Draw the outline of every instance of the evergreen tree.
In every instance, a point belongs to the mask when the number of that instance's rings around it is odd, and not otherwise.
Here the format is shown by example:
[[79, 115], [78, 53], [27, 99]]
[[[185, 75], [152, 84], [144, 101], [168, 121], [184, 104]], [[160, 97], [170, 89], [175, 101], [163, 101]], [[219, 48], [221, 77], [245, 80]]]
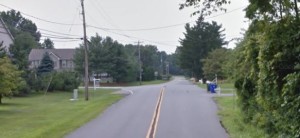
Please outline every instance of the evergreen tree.
[[54, 67], [54, 62], [52, 61], [48, 52], [46, 52], [43, 57], [39, 66], [38, 65], [37, 74], [40, 75], [45, 73], [49, 73], [53, 71]]
[[200, 77], [204, 77], [203, 74], [202, 68], [203, 64], [201, 61], [202, 59], [206, 58], [207, 54], [213, 50], [217, 48], [221, 48], [221, 46], [225, 44], [225, 43], [222, 32], [225, 30], [221, 30], [222, 26], [217, 24], [216, 22], [208, 23], [210, 22], [205, 22], [203, 17], [201, 16], [200, 16], [197, 21], [195, 26], [191, 27], [189, 24], [186, 25], [186, 29], [185, 38], [180, 40], [181, 45], [178, 49], [179, 53], [179, 60], [181, 68], [188, 70], [191, 74], [189, 74], [193, 77], [199, 78]]
[[53, 41], [49, 38], [45, 39], [43, 43], [41, 45], [42, 48], [47, 49], [54, 49], [54, 45]]

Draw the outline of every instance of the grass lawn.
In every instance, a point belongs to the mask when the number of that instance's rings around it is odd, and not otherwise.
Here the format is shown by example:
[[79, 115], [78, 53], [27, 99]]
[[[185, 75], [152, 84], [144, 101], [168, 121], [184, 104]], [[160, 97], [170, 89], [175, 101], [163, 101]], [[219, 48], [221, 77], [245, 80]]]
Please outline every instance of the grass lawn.
[[250, 124], [243, 123], [242, 114], [240, 110], [237, 106], [236, 97], [215, 97], [215, 99], [217, 102], [220, 109], [219, 114], [220, 117], [223, 125], [225, 127], [229, 134], [231, 138], [262, 138], [266, 137], [266, 135], [263, 130], [257, 128]]
[[0, 123], [1, 121], [0, 130], [0, 137], [3, 138], [51, 138], [58, 138], [62, 137], [78, 127], [99, 115], [99, 114], [109, 106], [117, 101], [123, 97], [121, 95], [111, 94], [112, 90], [105, 90], [101, 89], [96, 91], [90, 90], [90, 101], [84, 101], [84, 96], [81, 90], [79, 92], [79, 100], [75, 101], [68, 100], [72, 97], [72, 93], [68, 92], [64, 92], [48, 93], [45, 95], [41, 94], [37, 94], [26, 97], [17, 98], [9, 99], [3, 98], [3, 105], [0, 105]]

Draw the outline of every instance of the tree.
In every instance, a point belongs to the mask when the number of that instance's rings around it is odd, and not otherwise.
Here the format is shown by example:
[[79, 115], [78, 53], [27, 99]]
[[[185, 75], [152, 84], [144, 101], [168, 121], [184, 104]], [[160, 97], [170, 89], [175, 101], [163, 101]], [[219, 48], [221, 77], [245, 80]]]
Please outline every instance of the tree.
[[238, 55], [239, 58], [237, 71], [242, 74], [237, 75], [235, 84], [241, 107], [246, 121], [251, 122], [258, 127], [262, 127], [273, 137], [300, 137], [300, 125], [296, 120], [300, 120], [299, 108], [300, 106], [299, 101], [300, 97], [299, 93], [300, 87], [299, 73], [300, 69], [300, 48], [299, 20], [296, 3], [292, 1], [283, 1], [279, 0], [273, 1], [255, 1], [250, 1], [250, 4], [247, 9], [247, 17], [252, 20], [252, 22], [246, 33], [244, 40], [240, 43], [238, 48], [240, 51]]
[[202, 60], [203, 64], [202, 70], [203, 68], [203, 73], [206, 79], [213, 80], [215, 77], [216, 74], [220, 79], [226, 79], [230, 76], [226, 76], [229, 74], [226, 74], [226, 63], [227, 61], [232, 62], [229, 60], [230, 54], [230, 50], [228, 49], [222, 48], [218, 48], [220, 49], [215, 49], [215, 50], [209, 53], [208, 54], [207, 58], [206, 58]]
[[53, 41], [49, 38], [46, 38], [42, 44], [41, 45], [42, 48], [47, 49], [54, 49], [54, 45]]
[[220, 47], [225, 44], [222, 32], [225, 30], [221, 30], [222, 26], [217, 24], [216, 22], [209, 23], [204, 21], [203, 17], [201, 16], [200, 16], [197, 21], [195, 26], [191, 27], [188, 23], [185, 28], [186, 28], [185, 38], [180, 40], [181, 46], [178, 47], [179, 55], [179, 59], [181, 68], [188, 70], [191, 74], [192, 77], [197, 77], [195, 78], [203, 77], [202, 64], [201, 60], [205, 58], [209, 52], [215, 49]]
[[18, 35], [23, 32], [23, 33], [26, 32], [30, 34], [34, 39], [34, 41], [39, 42], [41, 35], [39, 31], [37, 30], [37, 26], [30, 20], [23, 17], [22, 17], [21, 13], [14, 10], [10, 10], [10, 11], [0, 13], [3, 20], [5, 22], [13, 36], [16, 38], [17, 36]]
[[[256, 19], [261, 20], [259, 19], [274, 20], [283, 19], [284, 16], [292, 16], [297, 19], [295, 20], [298, 22], [300, 21], [299, 18], [299, 8], [297, 2], [297, 0], [263, 0], [265, 1], [257, 0], [252, 0], [246, 9], [246, 17], [248, 17], [250, 19]], [[299, 0], [298, 0], [298, 4], [299, 2]]]
[[107, 72], [112, 75], [117, 83], [126, 81], [126, 77], [128, 72], [129, 72], [128, 70], [129, 66], [128, 61], [123, 49], [125, 48], [123, 46], [119, 44], [115, 44], [114, 47], [113, 45], [109, 51], [112, 51], [109, 53], [114, 55], [110, 55], [112, 56], [110, 64], [111, 62], [110, 70]]
[[51, 73], [53, 71], [54, 67], [54, 63], [50, 57], [50, 56], [48, 52], [46, 52], [43, 57], [40, 64], [37, 69], [37, 74], [39, 75], [47, 73]]
[[85, 70], [84, 69], [84, 49], [83, 45], [80, 45], [79, 48], [76, 48], [74, 57], [73, 61], [75, 66], [74, 65], [74, 70], [80, 75], [81, 75], [82, 78]]
[[14, 90], [18, 88], [18, 84], [22, 82], [22, 80], [20, 77], [20, 73], [17, 69], [11, 62], [8, 57], [3, 57], [1, 58], [0, 59], [0, 89], [0, 105], [2, 102], [2, 98], [5, 96], [10, 96], [15, 92]]
[[138, 75], [139, 70], [138, 57], [138, 49], [136, 45], [129, 44], [124, 46], [124, 52], [126, 55], [128, 63], [127, 74], [126, 78], [126, 82], [132, 82], [138, 80], [138, 78], [137, 80], [139, 73]]
[[[124, 46], [120, 44], [116, 41], [109, 37], [103, 38], [96, 34], [97, 35], [90, 38], [89, 47], [89, 68], [90, 72], [96, 75], [95, 77], [99, 78], [101, 76], [97, 76], [103, 73], [108, 73], [108, 75], [113, 77], [115, 82], [122, 82], [127, 81], [133, 79], [128, 75], [132, 75], [132, 68], [129, 63], [129, 58], [125, 52], [124, 47]], [[81, 46], [80, 48], [76, 50], [75, 59], [74, 61], [76, 65], [75, 68], [79, 73], [82, 73], [83, 69], [83, 62], [84, 64], [83, 57], [83, 50], [84, 50]]]
[[2, 41], [1, 43], [0, 41], [0, 58], [2, 58], [6, 56], [6, 53], [5, 48]]
[[183, 71], [179, 66], [178, 55], [178, 51], [175, 52], [175, 53], [168, 55], [167, 54], [167, 59], [166, 59], [169, 63], [169, 73], [175, 75], [183, 75]]
[[13, 63], [17, 65], [19, 70], [27, 70], [28, 68], [28, 56], [31, 50], [32, 49], [37, 47], [37, 43], [35, 42], [33, 37], [28, 33], [24, 32], [26, 33], [21, 33], [15, 37], [14, 42], [14, 44], [10, 46], [9, 50], [12, 55], [13, 59]]
[[193, 7], [197, 9], [199, 9], [192, 13], [192, 15], [195, 15], [200, 14], [206, 16], [204, 15], [209, 15], [213, 12], [222, 11], [226, 11], [226, 10], [223, 6], [223, 5], [230, 4], [230, 0], [185, 0], [184, 2], [180, 4], [180, 8], [178, 9], [183, 9], [187, 7]]
[[[142, 79], [146, 81], [152, 80], [156, 79], [155, 78], [154, 72], [157, 71], [163, 70], [163, 64], [159, 61], [161, 61], [160, 57], [164, 57], [164, 60], [166, 56], [164, 54], [166, 53], [163, 53], [159, 52], [156, 46], [151, 45], [147, 45], [143, 46], [141, 44], [140, 49], [141, 60], [142, 68]], [[161, 73], [162, 75], [162, 72]]]

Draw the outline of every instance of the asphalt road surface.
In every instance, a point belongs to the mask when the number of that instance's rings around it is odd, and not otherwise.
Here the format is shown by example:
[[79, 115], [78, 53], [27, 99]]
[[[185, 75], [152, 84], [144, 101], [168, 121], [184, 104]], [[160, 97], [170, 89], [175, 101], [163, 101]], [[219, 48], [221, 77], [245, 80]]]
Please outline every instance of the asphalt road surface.
[[227, 138], [228, 135], [220, 123], [217, 114], [217, 107], [212, 98], [212, 95], [192, 84], [183, 78], [177, 77], [173, 81], [160, 85], [156, 85], [124, 88], [124, 92], [130, 93], [130, 94], [110, 107], [102, 114], [93, 120], [66, 136], [66, 138]]

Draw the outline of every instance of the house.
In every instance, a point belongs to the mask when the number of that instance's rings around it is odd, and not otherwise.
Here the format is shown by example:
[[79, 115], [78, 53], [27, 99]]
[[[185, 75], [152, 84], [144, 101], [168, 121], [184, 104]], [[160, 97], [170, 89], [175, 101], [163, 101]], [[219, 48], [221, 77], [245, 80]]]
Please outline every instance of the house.
[[0, 43], [4, 42], [3, 43], [4, 48], [5, 47], [6, 52], [9, 52], [9, 48], [11, 44], [13, 44], [14, 39], [9, 30], [5, 24], [1, 17], [0, 18]]
[[75, 54], [75, 49], [32, 49], [29, 55], [29, 63], [30, 63], [29, 67], [30, 69], [34, 69], [38, 67], [39, 66], [44, 55], [47, 51], [49, 53], [50, 57], [54, 63], [54, 70], [59, 71], [65, 71], [63, 70], [73, 71], [75, 66], [73, 60], [73, 58]]

